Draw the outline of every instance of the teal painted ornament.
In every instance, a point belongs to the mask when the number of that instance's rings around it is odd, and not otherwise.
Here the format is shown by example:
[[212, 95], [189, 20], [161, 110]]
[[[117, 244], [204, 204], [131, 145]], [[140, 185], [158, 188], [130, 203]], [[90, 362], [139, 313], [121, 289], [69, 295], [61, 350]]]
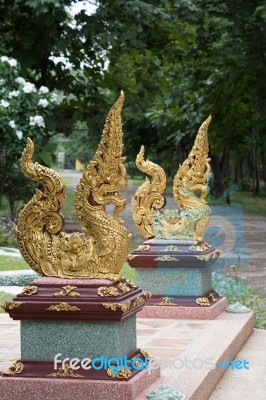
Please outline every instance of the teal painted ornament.
[[186, 396], [185, 395], [184, 393], [177, 391], [174, 389], [166, 385], [160, 385], [159, 388], [149, 393], [146, 397], [149, 400], [184, 400]]

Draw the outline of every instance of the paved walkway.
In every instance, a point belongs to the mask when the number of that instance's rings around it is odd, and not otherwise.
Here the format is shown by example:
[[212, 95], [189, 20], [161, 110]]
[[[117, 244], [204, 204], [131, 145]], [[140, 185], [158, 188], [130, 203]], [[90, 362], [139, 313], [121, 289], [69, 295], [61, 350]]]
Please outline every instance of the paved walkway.
[[[185, 355], [189, 358], [194, 358], [198, 353], [223, 327], [223, 320], [221, 319], [209, 321], [183, 320], [167, 320], [145, 319], [138, 319], [138, 346], [146, 350], [155, 357], [162, 358], [180, 358]], [[218, 385], [209, 399], [212, 400], [220, 400], [249, 399], [264, 400], [266, 391], [265, 369], [266, 345], [266, 331], [255, 329], [254, 331], [236, 358], [249, 360], [250, 366], [250, 371], [244, 371], [228, 370]], [[19, 321], [13, 321], [6, 313], [0, 316], [0, 370], [5, 370], [14, 361], [20, 358], [20, 348], [19, 325]], [[162, 371], [162, 375], [179, 375], [182, 371], [181, 369], [172, 371], [168, 368], [168, 372]], [[191, 379], [193, 379], [193, 371], [190, 371]], [[221, 343], [217, 343], [218, 348]]]

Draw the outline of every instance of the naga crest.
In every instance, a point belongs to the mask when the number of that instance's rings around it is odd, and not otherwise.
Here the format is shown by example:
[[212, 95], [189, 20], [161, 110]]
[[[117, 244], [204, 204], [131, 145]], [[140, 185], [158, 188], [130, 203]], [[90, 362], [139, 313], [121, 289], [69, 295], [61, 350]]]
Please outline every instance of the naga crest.
[[[63, 230], [64, 219], [60, 212], [66, 196], [66, 188], [61, 178], [56, 172], [37, 163], [33, 163], [34, 144], [29, 138], [20, 160], [22, 172], [30, 179], [42, 183], [44, 188], [43, 192], [38, 190], [19, 215], [17, 226], [17, 236], [20, 249], [23, 256], [33, 270], [43, 275], [65, 278], [87, 278], [116, 277], [126, 259], [131, 236], [119, 218], [119, 214], [125, 209], [126, 199], [118, 192], [127, 186], [126, 170], [123, 164], [126, 158], [122, 156], [122, 133], [121, 112], [124, 100], [124, 95], [122, 91], [120, 96], [108, 114], [99, 146], [94, 156], [84, 171], [76, 189], [74, 202], [76, 213], [82, 227], [83, 233], [66, 234]], [[108, 214], [105, 208], [109, 204], [114, 205], [113, 216]]]
[[164, 171], [159, 165], [144, 159], [144, 149], [143, 145], [136, 159], [136, 165], [141, 171], [151, 176], [151, 180], [146, 177], [146, 181], [138, 188], [132, 202], [133, 217], [137, 228], [142, 235], [147, 238], [170, 239], [179, 239], [203, 241], [203, 236], [209, 222], [211, 211], [206, 201], [206, 197], [208, 193], [208, 183], [211, 173], [208, 155], [208, 127], [212, 117], [210, 116], [201, 126], [196, 137], [193, 147], [188, 157], [179, 168], [173, 180], [173, 196], [179, 210], [168, 210], [162, 209], [166, 202], [164, 195], [167, 179]]

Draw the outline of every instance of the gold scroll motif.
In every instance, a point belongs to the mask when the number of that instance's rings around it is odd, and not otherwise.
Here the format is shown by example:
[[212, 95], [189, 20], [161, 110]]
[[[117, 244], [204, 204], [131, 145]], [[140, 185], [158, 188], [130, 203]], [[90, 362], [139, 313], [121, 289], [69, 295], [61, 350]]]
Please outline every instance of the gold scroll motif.
[[202, 243], [195, 245], [189, 246], [189, 249], [193, 252], [202, 252], [208, 250], [213, 247], [213, 246], [206, 244], [208, 243], [203, 242]]
[[131, 302], [129, 301], [125, 303], [113, 303], [107, 304], [109, 303], [105, 303], [101, 304], [107, 309], [109, 309], [113, 311], [121, 310], [122, 312], [126, 312], [130, 307], [131, 306]]
[[133, 215], [136, 226], [142, 235], [147, 238], [154, 237], [160, 239], [179, 239], [203, 241], [203, 236], [209, 222], [210, 214], [210, 209], [206, 201], [206, 197], [208, 193], [208, 183], [211, 173], [208, 155], [208, 127], [211, 120], [211, 115], [200, 127], [192, 149], [187, 159], [183, 162], [174, 178], [173, 185], [173, 196], [179, 210], [172, 210], [162, 209], [164, 205], [164, 199], [163, 195], [166, 185], [166, 177], [163, 169], [159, 166], [144, 159], [144, 150], [143, 145], [135, 163], [139, 169], [153, 178], [151, 182], [147, 177], [146, 182], [139, 187], [132, 202], [132, 207]]
[[145, 302], [145, 300], [141, 297], [137, 297], [139, 298], [136, 298], [133, 304], [133, 307], [136, 307], [144, 304]]
[[210, 293], [209, 296], [213, 302], [217, 302], [219, 299], [213, 296], [215, 295], [212, 293]]
[[150, 299], [152, 295], [152, 293], [150, 292], [145, 292], [144, 295], [146, 299]]
[[85, 377], [79, 374], [74, 373], [73, 369], [71, 369], [70, 365], [66, 363], [63, 368], [59, 368], [57, 372], [49, 374], [48, 376], [51, 377], [58, 377], [75, 378], [85, 378]]
[[62, 286], [62, 290], [53, 294], [53, 296], [60, 297], [79, 297], [81, 296], [80, 293], [74, 291], [74, 289], [77, 289], [77, 287], [68, 285], [63, 287]]
[[124, 367], [125, 368], [120, 369], [116, 374], [114, 374], [114, 370], [112, 368], [108, 368], [107, 371], [107, 375], [113, 378], [125, 379], [129, 379], [132, 375], [132, 372], [128, 369]]
[[150, 249], [150, 245], [141, 245], [135, 250], [138, 251], [148, 251]]
[[162, 255], [164, 256], [160, 256], [154, 259], [156, 261], [177, 261], [179, 260], [175, 257], [174, 257], [167, 255]]
[[30, 295], [34, 294], [38, 291], [38, 287], [36, 286], [27, 286], [19, 293], [19, 295], [23, 295], [32, 296]]
[[126, 283], [120, 282], [118, 285], [119, 289], [123, 292], [121, 293], [126, 293], [130, 291], [132, 289], [125, 284]]
[[22, 302], [3, 302], [1, 305], [1, 306], [4, 310], [5, 311], [12, 310], [21, 306], [22, 304]]
[[160, 303], [158, 303], [158, 305], [163, 306], [176, 306], [177, 304], [171, 302], [171, 298], [167, 297], [166, 297], [162, 298], [162, 299]]
[[54, 311], [61, 312], [59, 311], [67, 312], [71, 312], [80, 311], [80, 309], [76, 306], [72, 306], [64, 302], [59, 303], [61, 304], [51, 305], [45, 310], [50, 311]]
[[165, 247], [164, 250], [165, 252], [169, 251], [167, 252], [178, 252], [180, 251], [178, 246], [170, 245], [169, 245]]
[[196, 299], [196, 303], [201, 306], [210, 306], [210, 303], [208, 298], [206, 297], [200, 297]]
[[[34, 150], [34, 144], [29, 138], [20, 161], [22, 171], [26, 177], [43, 185], [45, 191], [38, 190], [19, 215], [17, 226], [17, 235], [18, 243], [21, 253], [32, 269], [42, 275], [66, 278], [105, 278], [117, 275], [127, 258], [131, 235], [127, 231], [119, 217], [126, 204], [126, 198], [119, 193], [127, 186], [126, 170], [124, 164], [122, 136], [121, 112], [124, 100], [124, 95], [122, 91], [120, 96], [108, 114], [104, 127], [102, 137], [96, 153], [84, 171], [76, 189], [74, 203], [77, 216], [81, 224], [83, 233], [68, 234], [62, 230], [64, 221], [60, 211], [63, 206], [66, 195], [66, 188], [62, 179], [55, 171], [32, 161]], [[107, 213], [106, 208], [109, 204], [114, 205], [113, 215]]]
[[141, 349], [140, 348], [140, 353], [145, 357], [147, 357], [148, 361], [152, 358], [145, 350]]
[[2, 375], [9, 375], [13, 376], [14, 375], [19, 374], [23, 371], [24, 367], [24, 365], [23, 363], [19, 361], [15, 361], [9, 368], [8, 370], [2, 373]]
[[114, 297], [119, 295], [119, 292], [117, 288], [111, 286], [107, 287], [108, 286], [102, 286], [104, 287], [99, 287], [97, 290], [97, 294], [102, 297]]
[[136, 288], [137, 287], [134, 283], [127, 279], [126, 282], [131, 288]]

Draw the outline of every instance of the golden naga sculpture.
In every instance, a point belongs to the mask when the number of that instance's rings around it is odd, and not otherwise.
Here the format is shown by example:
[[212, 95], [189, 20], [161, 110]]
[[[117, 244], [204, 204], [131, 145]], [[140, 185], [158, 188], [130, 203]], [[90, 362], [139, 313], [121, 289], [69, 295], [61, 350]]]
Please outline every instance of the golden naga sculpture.
[[[95, 154], [85, 170], [77, 186], [75, 197], [75, 210], [83, 229], [83, 233], [68, 234], [62, 231], [64, 220], [60, 212], [66, 196], [66, 188], [60, 176], [53, 170], [32, 161], [34, 150], [33, 142], [29, 139], [21, 157], [21, 169], [27, 178], [44, 184], [44, 193], [38, 190], [19, 215], [17, 226], [17, 235], [19, 247], [24, 258], [35, 271], [43, 275], [65, 278], [78, 278], [114, 277], [120, 270], [127, 257], [130, 240], [130, 235], [120, 219], [119, 215], [126, 205], [126, 199], [118, 192], [127, 186], [126, 170], [123, 164], [126, 158], [122, 156], [122, 133], [121, 112], [124, 100], [124, 95], [122, 91], [120, 96], [110, 111], [106, 120], [101, 141]], [[114, 212], [112, 216], [107, 213], [105, 207], [109, 204], [114, 204]]]
[[162, 210], [165, 204], [165, 199], [163, 195], [166, 187], [166, 176], [162, 168], [154, 163], [144, 159], [144, 147], [142, 146], [136, 160], [136, 164], [139, 169], [152, 177], [151, 181], [147, 177], [145, 182], [139, 187], [132, 201], [133, 218], [139, 231], [144, 237], [149, 238], [154, 237], [162, 239], [183, 239], [203, 241], [203, 236], [209, 222], [210, 215], [211, 211], [206, 201], [206, 197], [208, 193], [208, 184], [211, 174], [211, 170], [208, 155], [208, 127], [212, 117], [210, 116], [201, 126], [196, 137], [193, 147], [187, 159], [183, 162], [173, 180], [173, 196], [179, 210]]

